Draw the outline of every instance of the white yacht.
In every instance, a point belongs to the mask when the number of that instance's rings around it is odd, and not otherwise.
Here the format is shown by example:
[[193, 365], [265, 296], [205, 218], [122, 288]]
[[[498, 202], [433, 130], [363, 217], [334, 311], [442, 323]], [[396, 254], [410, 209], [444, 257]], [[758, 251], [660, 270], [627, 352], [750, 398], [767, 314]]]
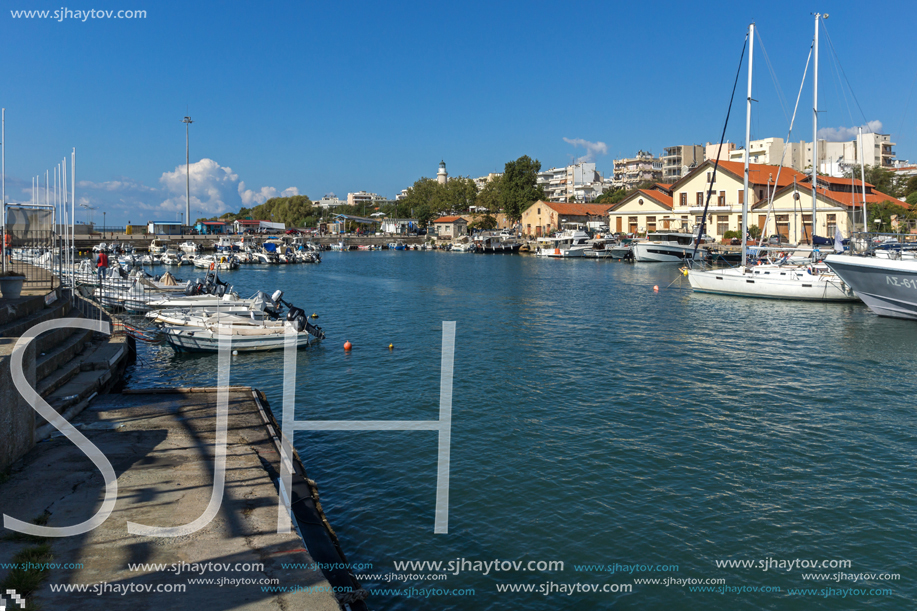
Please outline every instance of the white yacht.
[[636, 262], [681, 262], [687, 259], [702, 259], [706, 254], [706, 249], [702, 247], [695, 248], [695, 235], [689, 233], [655, 232], [647, 235], [645, 240], [633, 243], [632, 253]]
[[590, 238], [586, 232], [578, 228], [567, 228], [557, 235], [553, 237], [540, 238], [538, 241], [538, 247], [535, 255], [556, 258], [583, 257], [586, 250], [593, 248], [589, 242]]
[[196, 254], [201, 252], [201, 245], [197, 243], [190, 241], [184, 241], [179, 247], [180, 250], [186, 254]]
[[164, 254], [167, 249], [168, 245], [167, 241], [162, 240], [155, 237], [151, 242], [149, 248], [149, 253], [152, 255], [160, 256]]

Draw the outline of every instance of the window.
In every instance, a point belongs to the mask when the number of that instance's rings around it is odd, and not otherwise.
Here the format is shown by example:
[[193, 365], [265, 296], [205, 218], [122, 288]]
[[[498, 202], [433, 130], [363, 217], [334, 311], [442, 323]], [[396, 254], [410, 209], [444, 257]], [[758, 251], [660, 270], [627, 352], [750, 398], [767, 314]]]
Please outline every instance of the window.
[[704, 206], [704, 196], [703, 192], [697, 192], [696, 197], [696, 204], [699, 208]]
[[738, 191], [738, 201], [739, 205], [743, 205], [744, 203], [744, 188]]
[[647, 216], [646, 219], [646, 228], [647, 232], [656, 232], [656, 216]]
[[729, 229], [729, 222], [728, 224], [729, 216], [727, 215], [717, 215], [717, 235], [723, 236]]
[[687, 206], [687, 194], [687, 192], [680, 193], [680, 205], [683, 206]]
[[541, 214], [541, 210], [539, 207], [537, 210], [537, 214], [539, 215]]
[[712, 172], [707, 172], [707, 183], [712, 182]]
[[836, 214], [828, 214], [827, 217], [826, 231], [827, 237], [834, 237], [837, 229]]
[[726, 206], [726, 193], [725, 191], [721, 191], [719, 192], [718, 201], [718, 206]]
[[629, 233], [636, 233], [638, 227], [637, 220], [637, 216], [628, 217], [628, 229]]
[[758, 189], [758, 199], [760, 200], [764, 199], [764, 190], [762, 189]]

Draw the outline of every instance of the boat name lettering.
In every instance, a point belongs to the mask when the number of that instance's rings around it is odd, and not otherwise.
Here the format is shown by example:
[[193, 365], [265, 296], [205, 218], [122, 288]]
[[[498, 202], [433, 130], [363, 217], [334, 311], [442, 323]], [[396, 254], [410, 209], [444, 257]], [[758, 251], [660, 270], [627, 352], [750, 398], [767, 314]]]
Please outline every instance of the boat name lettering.
[[917, 290], [917, 278], [914, 279], [908, 278], [899, 279], [898, 277], [886, 275], [886, 283], [891, 284], [896, 286], [900, 286]]

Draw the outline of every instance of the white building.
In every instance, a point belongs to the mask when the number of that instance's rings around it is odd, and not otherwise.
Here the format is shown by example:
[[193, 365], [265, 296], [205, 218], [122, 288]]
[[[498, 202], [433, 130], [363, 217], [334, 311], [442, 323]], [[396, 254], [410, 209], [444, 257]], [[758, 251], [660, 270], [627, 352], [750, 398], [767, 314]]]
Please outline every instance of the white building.
[[404, 199], [407, 198], [408, 194], [408, 189], [403, 189], [400, 193], [396, 195], [395, 200], [396, 202]]
[[544, 188], [547, 202], [566, 202], [573, 198], [578, 202], [590, 202], [603, 193], [606, 187], [601, 174], [595, 170], [595, 162], [582, 162], [560, 168], [553, 168], [537, 174], [537, 184]]
[[317, 201], [312, 203], [314, 206], [318, 206], [324, 209], [333, 208], [339, 206], [347, 205], [347, 201], [341, 200], [332, 192], [327, 194]]
[[419, 227], [419, 221], [415, 219], [386, 218], [382, 220], [380, 231], [386, 234], [393, 234], [404, 235]]
[[[782, 138], [767, 138], [765, 139], [751, 141], [748, 146], [749, 162], [754, 164], [775, 165], [781, 165], [803, 172], [810, 162], [807, 164], [805, 152], [806, 146], [804, 142], [791, 142], [786, 144]], [[732, 149], [725, 160], [745, 163], [746, 149]]]
[[478, 191], [481, 191], [486, 185], [486, 184], [503, 175], [502, 173], [489, 173], [488, 175], [479, 177], [474, 179], [475, 185]]
[[377, 194], [364, 191], [353, 193], [348, 193], [347, 198], [347, 205], [350, 206], [367, 204], [374, 205], [387, 201], [384, 197]]

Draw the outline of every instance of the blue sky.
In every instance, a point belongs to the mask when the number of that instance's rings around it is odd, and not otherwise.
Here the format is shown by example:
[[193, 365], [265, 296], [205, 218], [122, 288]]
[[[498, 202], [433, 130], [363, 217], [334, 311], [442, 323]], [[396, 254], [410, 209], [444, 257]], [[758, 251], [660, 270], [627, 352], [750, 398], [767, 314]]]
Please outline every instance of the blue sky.
[[[613, 158], [633, 155], [639, 148], [659, 155], [665, 146], [717, 141], [748, 22], [755, 20], [764, 45], [756, 47], [754, 138], [786, 137], [787, 126], [764, 50], [791, 112], [815, 28], [811, 10], [830, 13], [826, 27], [859, 105], [854, 104], [822, 30], [820, 85], [820, 127], [847, 128], [877, 120], [892, 137], [899, 158], [917, 160], [917, 69], [908, 55], [917, 9], [910, 3], [874, 4], [835, 2], [801, 9], [798, 2], [682, 2], [480, 3], [152, 2], [145, 0], [43, 2], [34, 0], [10, 0], [3, 14], [1, 103], [7, 111], [7, 200], [28, 201], [31, 177], [51, 168], [77, 147], [77, 199], [106, 211], [108, 223], [177, 218], [184, 205], [184, 114], [191, 115], [192, 213], [195, 217], [258, 203], [272, 194], [299, 192], [317, 200], [327, 192], [374, 191], [390, 198], [422, 176], [433, 176], [441, 158], [452, 174], [476, 176], [502, 169], [504, 163], [527, 153], [547, 167], [564, 165], [588, 152], [565, 141], [578, 139], [607, 145], [594, 156], [599, 170], [609, 175]], [[13, 19], [10, 9], [147, 10], [146, 19]], [[803, 94], [793, 140], [812, 140], [811, 76]], [[727, 140], [744, 141], [744, 70]]]

